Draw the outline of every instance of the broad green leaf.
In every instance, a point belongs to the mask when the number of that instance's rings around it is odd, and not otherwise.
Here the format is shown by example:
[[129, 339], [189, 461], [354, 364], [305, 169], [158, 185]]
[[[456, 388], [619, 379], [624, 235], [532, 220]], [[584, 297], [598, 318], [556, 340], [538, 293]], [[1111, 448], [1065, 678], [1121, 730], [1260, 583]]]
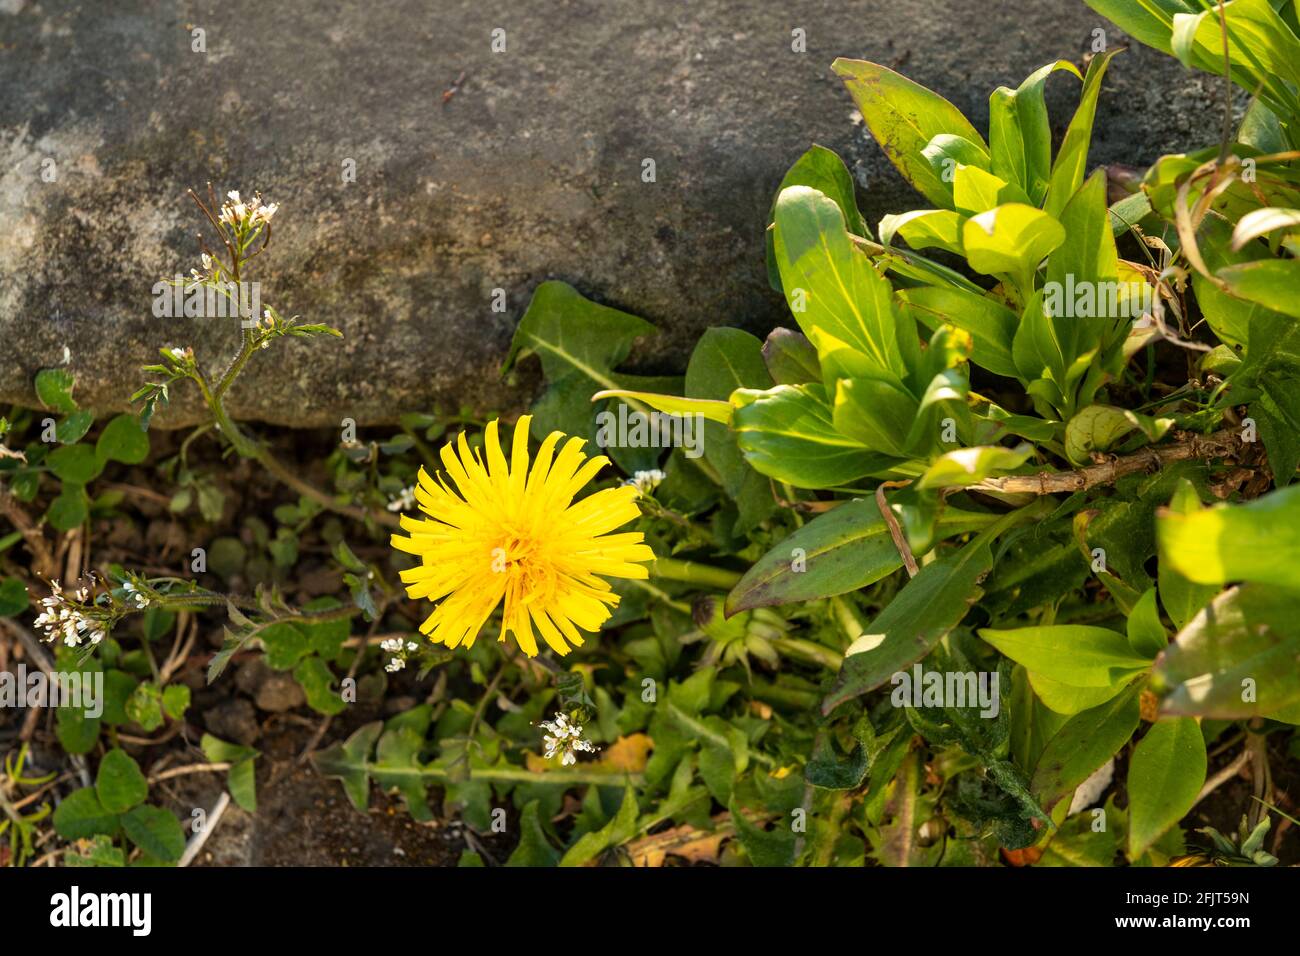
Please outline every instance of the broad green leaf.
[[60, 531], [69, 531], [81, 525], [89, 515], [89, 502], [83, 485], [69, 481], [64, 483], [59, 495], [52, 501], [47, 512], [47, 517], [53, 527]]
[[50, 368], [37, 371], [34, 382], [37, 397], [46, 408], [64, 414], [70, 414], [78, 411], [79, 406], [71, 396], [76, 382], [74, 375], [66, 369], [58, 368]]
[[1162, 695], [1162, 713], [1230, 719], [1275, 715], [1300, 701], [1300, 615], [1300, 592], [1249, 583], [1224, 592], [1193, 618], [1156, 662], [1151, 687]]
[[1067, 721], [1048, 742], [1036, 764], [1030, 788], [1048, 812], [1061, 799], [1067, 796], [1120, 750], [1136, 730], [1139, 722], [1139, 697], [1144, 681], [1134, 681], [1130, 687], [1102, 705], [1076, 714]]
[[151, 856], [165, 863], [176, 863], [185, 850], [185, 837], [179, 822], [171, 812], [161, 808], [150, 806], [138, 806], [121, 817], [123, 830], [133, 843]]
[[1228, 286], [1232, 293], [1240, 298], [1292, 317], [1300, 317], [1300, 302], [1295, 293], [1300, 286], [1300, 260], [1289, 259], [1264, 259], [1227, 266], [1217, 272], [1217, 277]]
[[1027, 194], [1031, 205], [1040, 205], [1048, 187], [1051, 163], [1051, 131], [1044, 96], [1044, 88], [1047, 78], [1056, 70], [1065, 70], [1083, 79], [1076, 66], [1067, 60], [1059, 60], [1039, 68], [1024, 80], [1016, 90], [1002, 87], [994, 91], [989, 100], [989, 137], [992, 172], [1008, 182], [1018, 183]]
[[1044, 290], [1044, 308], [1056, 325], [1070, 359], [1101, 345], [1109, 345], [1120, 326], [1127, 328], [1128, 297], [1120, 295], [1119, 262], [1106, 204], [1107, 180], [1104, 170], [1098, 170], [1072, 195], [1058, 215], [1068, 239], [1048, 257], [1047, 280]]
[[1055, 218], [1033, 207], [1020, 203], [1010, 203], [973, 216], [963, 226], [963, 243], [968, 263], [975, 271], [990, 275], [1008, 274], [1023, 282], [1026, 289], [1032, 286], [1032, 275], [1041, 260], [1065, 241], [1065, 230]]
[[1174, 14], [1170, 39], [1170, 49], [1187, 68], [1196, 67], [1222, 76], [1224, 69], [1224, 53], [1223, 22], [1226, 21], [1228, 54], [1233, 79], [1247, 89], [1260, 88], [1266, 101], [1273, 102], [1278, 99], [1294, 105], [1294, 88], [1300, 81], [1300, 41], [1267, 0], [1233, 0], [1223, 6], [1223, 21], [1216, 6], [1191, 13]]
[[96, 778], [96, 792], [103, 808], [110, 813], [122, 813], [143, 802], [148, 797], [148, 784], [136, 761], [119, 748], [108, 752], [101, 761]]
[[1039, 673], [1029, 672], [1027, 678], [1035, 694], [1046, 708], [1056, 715], [1071, 716], [1100, 706], [1120, 692], [1124, 686], [1121, 682], [1099, 687], [1080, 687], [1050, 679]]
[[103, 808], [94, 787], [85, 787], [74, 791], [62, 800], [56, 808], [52, 818], [55, 829], [60, 836], [69, 841], [89, 838], [97, 834], [114, 835], [118, 828], [118, 815]]
[[[817, 190], [836, 202], [844, 216], [847, 228], [851, 233], [864, 238], [870, 238], [870, 231], [857, 205], [852, 177], [842, 159], [834, 151], [815, 144], [789, 168], [779, 185], [776, 194], [791, 186], [807, 186]], [[769, 281], [773, 290], [782, 291], [781, 279], [775, 256], [774, 231], [769, 228], [766, 232], [766, 256]], [[769, 226], [774, 219], [775, 199], [768, 215]]]
[[[593, 441], [596, 437], [596, 415], [605, 408], [590, 401], [593, 393], [607, 388], [672, 394], [680, 389], [678, 380], [631, 375], [614, 371], [627, 357], [637, 339], [655, 333], [654, 326], [638, 317], [589, 301], [570, 286], [560, 281], [547, 281], [538, 286], [516, 331], [502, 370], [507, 372], [528, 354], [539, 357], [548, 387], [533, 408], [532, 433], [539, 441], [554, 430]], [[654, 467], [661, 450], [653, 448], [628, 449], [613, 445], [608, 452], [627, 470]]]
[[959, 550], [925, 565], [871, 623], [847, 651], [843, 667], [822, 704], [822, 712], [827, 715], [836, 707], [889, 681], [892, 676], [923, 657], [964, 618], [969, 608], [982, 594], [979, 583], [992, 566], [992, 556], [988, 543], [977, 539]]
[[923, 155], [924, 148], [940, 133], [958, 136], [986, 150], [983, 139], [961, 112], [946, 99], [887, 68], [871, 62], [841, 58], [834, 61], [832, 68], [844, 81], [874, 138], [904, 178], [936, 206], [949, 206], [953, 187], [937, 174]]
[[1168, 644], [1168, 635], [1161, 621], [1157, 604], [1155, 588], [1149, 588], [1143, 594], [1128, 616], [1126, 630], [1130, 645], [1136, 654], [1154, 659]]
[[62, 444], [74, 444], [84, 437], [94, 423], [94, 414], [89, 411], [77, 411], [68, 415], [56, 425], [56, 439]]
[[86, 445], [67, 445], [55, 449], [45, 458], [49, 468], [60, 481], [84, 485], [97, 476], [102, 468], [102, 462], [97, 460], [95, 451]]
[[1023, 665], [1031, 672], [1076, 687], [1111, 687], [1150, 666], [1150, 661], [1134, 653], [1125, 635], [1103, 628], [1084, 625], [1046, 625], [1009, 629], [980, 629], [980, 637], [1011, 659]]
[[[1172, 563], [1163, 559], [1158, 562], [1158, 591], [1161, 604], [1177, 628], [1182, 629], [1219, 590], [1219, 584], [1196, 584], [1175, 570]], [[1201, 509], [1201, 502], [1195, 487], [1190, 481], [1183, 479], [1177, 485], [1168, 507], [1172, 513], [1189, 514]]]
[[[685, 375], [685, 391], [693, 400], [710, 401], [730, 412], [733, 408], [726, 399], [738, 388], [764, 389], [773, 384], [762, 355], [762, 345], [758, 339], [742, 330], [725, 327], [707, 329], [693, 351]], [[742, 535], [769, 516], [776, 506], [769, 479], [755, 471], [745, 460], [733, 432], [726, 426], [728, 422], [706, 421], [703, 431], [703, 456], [717, 473], [727, 494], [737, 505], [740, 512], [734, 530]]]
[[823, 378], [816, 350], [809, 339], [801, 333], [785, 328], [776, 328], [767, 336], [762, 348], [762, 355], [772, 380], [778, 385], [797, 385], [821, 382]]
[[953, 173], [953, 204], [958, 212], [968, 216], [978, 214], [1008, 203], [1031, 205], [1029, 198], [1019, 185], [1010, 183], [978, 166], [968, 165], [957, 165]]
[[1205, 781], [1207, 762], [1205, 743], [1199, 724], [1195, 719], [1185, 717], [1158, 721], [1137, 744], [1131, 757], [1127, 779], [1129, 802], [1129, 834], [1128, 857], [1135, 861], [1167, 830], [1178, 822], [1192, 807]]
[[996, 374], [1014, 378], [1019, 376], [1012, 354], [1012, 343], [1019, 320], [1015, 313], [991, 297], [974, 294], [960, 289], [931, 286], [900, 290], [899, 298], [921, 324], [932, 331], [944, 324], [949, 324], [969, 334], [974, 344], [970, 361]]
[[741, 389], [734, 393], [731, 400], [736, 409], [733, 426], [740, 447], [750, 465], [761, 473], [799, 487], [820, 489], [840, 486], [890, 467], [893, 461], [840, 434], [833, 425], [831, 409], [820, 385], [780, 386], [764, 391]]
[[1236, 505], [1221, 504], [1188, 513], [1166, 509], [1157, 514], [1156, 531], [1160, 560], [1194, 583], [1220, 585], [1234, 581], [1251, 581], [1300, 588], [1300, 485], [1273, 491], [1249, 503]]
[[1114, 49], [1095, 55], [1090, 62], [1085, 75], [1079, 104], [1066, 132], [1053, 164], [1049, 185], [1044, 202], [1044, 211], [1053, 216], [1059, 215], [1084, 180], [1096, 106], [1104, 74], [1111, 59], [1120, 49]]
[[817, 349], [824, 372], [841, 376], [873, 373], [903, 380], [908, 372], [906, 356], [918, 350], [902, 336], [889, 282], [875, 271], [869, 258], [855, 248], [838, 205], [821, 193], [808, 187], [796, 186], [785, 189], [777, 198], [775, 214], [775, 251], [785, 294], [795, 320]]
[[917, 399], [897, 380], [872, 377], [840, 379], [835, 386], [832, 420], [837, 433], [875, 452], [901, 459], [909, 457], [905, 440], [920, 409]]
[[1090, 8], [1113, 22], [1139, 42], [1168, 54], [1173, 53], [1170, 44], [1174, 15], [1197, 9], [1184, 0], [1107, 0], [1084, 0]]
[[369, 762], [371, 751], [385, 728], [382, 721], [374, 721], [359, 728], [344, 741], [339, 742], [313, 755], [313, 763], [323, 776], [339, 779], [349, 800], [357, 810], [364, 813], [368, 807], [370, 786]]
[[111, 460], [129, 464], [138, 464], [144, 461], [149, 451], [149, 442], [148, 433], [142, 429], [136, 416], [124, 414], [115, 417], [108, 422], [97, 440], [95, 452], [100, 462]]
[[[954, 198], [957, 191], [956, 182], [957, 169], [962, 166], [969, 166], [987, 173], [990, 163], [990, 157], [983, 145], [974, 143], [960, 136], [945, 133], [941, 133], [932, 138], [922, 151], [922, 155], [942, 181], [954, 183]], [[956, 207], [962, 208], [959, 202]]]
[[[725, 612], [729, 615], [757, 607], [808, 601], [846, 593], [868, 586], [902, 566], [902, 560], [873, 497], [845, 502], [825, 514], [819, 515], [779, 543], [753, 565], [727, 597]], [[939, 539], [987, 526], [994, 517], [948, 507], [939, 517], [934, 535]]]
[[938, 248], [958, 255], [963, 254], [962, 239], [962, 226], [967, 217], [951, 210], [923, 209], [882, 217], [879, 226], [881, 243], [889, 245], [895, 236], [900, 236], [914, 249]]
[[945, 453], [932, 463], [917, 483], [918, 489], [923, 490], [934, 488], [957, 487], [974, 484], [994, 475], [1009, 472], [1023, 464], [1033, 454], [1033, 446], [1023, 443], [1013, 449], [997, 446], [978, 446]]

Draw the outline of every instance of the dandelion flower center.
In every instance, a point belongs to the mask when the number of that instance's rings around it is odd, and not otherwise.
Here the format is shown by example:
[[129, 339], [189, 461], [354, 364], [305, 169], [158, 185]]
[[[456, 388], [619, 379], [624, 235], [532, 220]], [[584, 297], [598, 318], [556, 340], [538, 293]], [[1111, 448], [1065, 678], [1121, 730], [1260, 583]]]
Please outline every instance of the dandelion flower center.
[[654, 559], [640, 532], [610, 533], [639, 516], [635, 486], [601, 489], [575, 502], [574, 497], [609, 462], [602, 456], [589, 458], [581, 452], [585, 441], [555, 432], [546, 437], [530, 467], [528, 444], [529, 417], [525, 416], [516, 424], [509, 463], [501, 450], [496, 420], [485, 428], [483, 454], [471, 449], [463, 433], [440, 451], [445, 471], [434, 480], [422, 468], [413, 496], [424, 518], [402, 517], [402, 526], [410, 536], [393, 535], [393, 546], [421, 558], [420, 565], [402, 572], [409, 596], [439, 602], [420, 628], [432, 641], [450, 646], [471, 645], [496, 607], [503, 607], [500, 641], [510, 632], [528, 656], [537, 654], [537, 635], [561, 656], [583, 642], [582, 632], [597, 631], [619, 602], [607, 578], [647, 578], [644, 562]]

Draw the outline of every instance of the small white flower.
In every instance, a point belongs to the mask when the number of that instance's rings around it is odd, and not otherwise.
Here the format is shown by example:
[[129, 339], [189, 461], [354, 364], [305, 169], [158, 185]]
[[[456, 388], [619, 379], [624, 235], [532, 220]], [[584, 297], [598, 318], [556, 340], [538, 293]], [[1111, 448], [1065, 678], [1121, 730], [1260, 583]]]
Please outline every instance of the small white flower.
[[414, 494], [414, 485], [404, 489], [387, 504], [387, 509], [392, 512], [404, 511], [414, 509], [416, 505]]
[[548, 732], [543, 739], [546, 760], [560, 755], [562, 767], [576, 763], [576, 751], [595, 753], [598, 748], [590, 741], [582, 738], [583, 727], [571, 721], [569, 717], [562, 712], [558, 712], [550, 721], [543, 721], [539, 724]]
[[624, 483], [634, 485], [643, 494], [648, 494], [656, 488], [667, 476], [664, 472], [658, 469], [635, 472], [632, 478]]
[[393, 657], [385, 668], [389, 673], [399, 671], [405, 668], [406, 664], [405, 658]]

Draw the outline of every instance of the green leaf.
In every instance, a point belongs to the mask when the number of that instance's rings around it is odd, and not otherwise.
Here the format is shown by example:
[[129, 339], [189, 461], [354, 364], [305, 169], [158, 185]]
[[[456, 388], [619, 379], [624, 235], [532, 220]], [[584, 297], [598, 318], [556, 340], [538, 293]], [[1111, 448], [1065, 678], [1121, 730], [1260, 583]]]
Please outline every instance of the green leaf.
[[[762, 344], [757, 338], [739, 329], [719, 327], [706, 330], [693, 351], [685, 376], [685, 393], [693, 399], [716, 400], [730, 411], [729, 396], [738, 388], [764, 389], [773, 384], [762, 355]], [[745, 460], [735, 436], [725, 424], [705, 422], [703, 443], [704, 457], [717, 473], [728, 496], [737, 503], [740, 513], [735, 529], [736, 534], [743, 534], [768, 517], [776, 506], [769, 479], [755, 471]]]
[[[902, 560], [873, 497], [845, 502], [810, 521], [779, 543], [753, 565], [726, 598], [727, 616], [758, 607], [815, 600], [859, 590], [902, 567]], [[942, 538], [985, 527], [993, 517], [949, 507], [940, 515], [934, 536]]]
[[19, 578], [0, 578], [0, 617], [11, 617], [26, 611], [29, 606], [29, 599], [26, 587]]
[[[257, 749], [224, 741], [205, 733], [200, 742], [205, 756], [211, 763], [231, 763], [227, 776], [227, 787], [238, 806], [251, 813], [256, 811], [255, 759], [261, 754]], [[363, 785], [363, 794], [368, 787], [368, 782]]]
[[582, 866], [597, 858], [608, 849], [621, 845], [635, 836], [638, 813], [638, 805], [635, 790], [630, 786], [625, 789], [621, 806], [615, 817], [599, 830], [586, 833], [573, 844], [558, 863], [562, 867]]
[[1217, 277], [1226, 284], [1234, 295], [1273, 311], [1294, 317], [1300, 317], [1300, 305], [1295, 294], [1296, 288], [1300, 287], [1300, 259], [1264, 259], [1225, 267], [1217, 272]]
[[1155, 723], [1134, 749], [1129, 766], [1127, 785], [1129, 800], [1129, 858], [1136, 861], [1167, 830], [1178, 822], [1191, 809], [1205, 781], [1207, 762], [1205, 742], [1198, 722], [1191, 718], [1176, 718]]
[[1067, 796], [1120, 750], [1136, 730], [1139, 722], [1139, 698], [1144, 682], [1135, 680], [1127, 690], [1097, 707], [1080, 712], [1069, 719], [1049, 740], [1037, 762], [1031, 783], [1031, 788], [1049, 814], [1058, 801]]
[[[532, 435], [540, 441], [553, 430], [594, 441], [596, 437], [596, 415], [605, 408], [602, 404], [592, 404], [591, 395], [605, 388], [668, 393], [678, 390], [676, 381], [613, 372], [627, 357], [636, 341], [655, 332], [654, 326], [640, 318], [589, 301], [570, 286], [560, 281], [547, 281], [538, 286], [516, 331], [502, 370], [506, 373], [528, 354], [539, 357], [548, 387], [533, 408]], [[610, 452], [622, 465], [650, 468], [657, 458], [659, 449], [622, 449], [611, 447]]]
[[118, 815], [107, 810], [101, 804], [95, 788], [85, 787], [74, 791], [60, 802], [53, 815], [53, 824], [59, 836], [69, 841], [89, 838], [101, 834], [111, 836], [118, 831]]
[[748, 818], [733, 797], [729, 807], [731, 818], [741, 845], [753, 866], [763, 868], [792, 866], [794, 862], [796, 836], [788, 821], [779, 819], [772, 826], [770, 830], [763, 830]]
[[[863, 238], [870, 238], [869, 229], [857, 206], [852, 176], [839, 156], [830, 149], [815, 144], [792, 165], [779, 185], [776, 195], [788, 187], [798, 185], [811, 187], [831, 198], [840, 208], [849, 231]], [[769, 281], [773, 290], [782, 291], [781, 280], [775, 257], [774, 232], [770, 228], [766, 232], [766, 257]], [[768, 225], [772, 222], [775, 209], [775, 200], [768, 216]]]
[[847, 651], [844, 664], [822, 704], [822, 714], [829, 714], [834, 708], [887, 682], [894, 673], [901, 671], [923, 657], [964, 618], [969, 608], [982, 594], [979, 583], [992, 567], [992, 557], [988, 542], [977, 540], [924, 566], [871, 623]]
[[733, 410], [727, 401], [708, 400], [624, 389], [605, 389], [592, 394], [592, 401], [607, 399], [629, 399], [643, 403], [659, 411], [674, 415], [702, 415], [707, 421], [726, 425], [730, 423]]
[[320, 657], [312, 655], [301, 661], [294, 669], [293, 675], [303, 688], [309, 706], [320, 714], [335, 715], [343, 711], [347, 706], [340, 693], [333, 688], [334, 676], [325, 662]]
[[148, 797], [148, 784], [136, 761], [120, 749], [112, 749], [105, 755], [99, 766], [95, 787], [100, 803], [108, 813], [122, 813], [143, 802]]
[[962, 225], [966, 220], [966, 216], [950, 210], [922, 209], [896, 215], [887, 215], [882, 218], [880, 224], [881, 243], [890, 245], [895, 235], [901, 236], [911, 248], [919, 250], [930, 248], [937, 248], [959, 255], [963, 254], [962, 237]]
[[1030, 287], [1032, 274], [1042, 260], [1065, 241], [1065, 230], [1057, 219], [1031, 206], [1019, 203], [1008, 203], [971, 217], [963, 226], [963, 243], [968, 263], [975, 271], [990, 275], [1012, 275]]
[[1010, 183], [978, 166], [957, 164], [953, 176], [953, 203], [957, 211], [965, 215], [973, 215], [987, 211], [997, 206], [1013, 202], [1030, 205], [1029, 198], [1018, 185]]
[[156, 729], [164, 724], [161, 690], [151, 681], [146, 681], [137, 686], [125, 705], [125, 710], [128, 718], [148, 732]]
[[109, 421], [101, 433], [96, 443], [95, 453], [101, 462], [111, 460], [127, 464], [138, 464], [144, 461], [149, 451], [149, 442], [148, 433], [142, 429], [138, 420], [132, 415], [123, 414], [115, 417]]
[[1006, 656], [1023, 665], [1033, 674], [1041, 674], [1049, 679], [1077, 687], [1113, 687], [1150, 666], [1150, 661], [1134, 653], [1125, 635], [1105, 628], [1083, 625], [1048, 625], [1008, 629], [980, 629], [979, 636]]
[[361, 727], [345, 740], [321, 751], [313, 756], [313, 762], [323, 776], [339, 779], [349, 800], [357, 810], [364, 813], [368, 807], [370, 786], [369, 759], [371, 751], [384, 729], [383, 721], [375, 721]]
[[54, 449], [46, 458], [46, 462], [52, 471], [61, 481], [84, 485], [93, 479], [102, 470], [102, 463], [97, 460], [94, 450], [84, 445], [70, 445]]
[[736, 410], [733, 427], [740, 447], [750, 465], [761, 473], [799, 487], [819, 489], [837, 487], [890, 467], [892, 460], [869, 449], [839, 433], [834, 426], [824, 390], [819, 385], [782, 386], [763, 391], [739, 388], [730, 399]]
[[1154, 658], [1169, 644], [1167, 632], [1161, 622], [1156, 600], [1156, 590], [1150, 587], [1140, 598], [1127, 618], [1127, 635], [1130, 645], [1139, 656]]
[[1288, 587], [1300, 587], [1300, 485], [1274, 491], [1247, 504], [1235, 505], [1222, 504], [1186, 513], [1165, 509], [1157, 513], [1156, 532], [1161, 564], [1166, 563], [1193, 583], [1220, 585], [1232, 581], [1252, 581]]
[[1086, 168], [1096, 106], [1104, 74], [1111, 59], [1120, 49], [1114, 49], [1093, 56], [1085, 75], [1079, 104], [1058, 150], [1052, 169], [1049, 186], [1044, 201], [1044, 209], [1049, 215], [1058, 216], [1083, 182]]
[[961, 449], [943, 454], [932, 463], [917, 483], [918, 490], [964, 486], [974, 484], [992, 476], [1009, 472], [1023, 464], [1034, 452], [1033, 446], [1025, 442], [1013, 449], [997, 446], [979, 446]]
[[47, 511], [47, 517], [53, 527], [60, 531], [69, 531], [81, 525], [89, 515], [89, 502], [82, 485], [76, 483], [66, 482], [60, 493], [51, 503]]
[[1037, 205], [1041, 203], [1047, 191], [1051, 164], [1051, 130], [1044, 97], [1046, 79], [1057, 70], [1066, 70], [1082, 80], [1082, 76], [1072, 62], [1059, 60], [1040, 68], [1028, 76], [1015, 91], [1002, 87], [994, 91], [989, 100], [989, 132], [991, 171], [1006, 181], [1018, 183], [1028, 195], [1031, 204]]
[[1171, 419], [1154, 420], [1129, 410], [1106, 405], [1092, 404], [1078, 411], [1067, 424], [1065, 435], [1065, 449], [1070, 460], [1078, 466], [1092, 463], [1091, 453], [1109, 451], [1125, 436], [1136, 430], [1141, 431], [1150, 442], [1158, 441], [1168, 430], [1172, 423]]
[[775, 383], [785, 385], [796, 385], [822, 382], [822, 374], [816, 350], [809, 339], [801, 333], [785, 328], [776, 328], [769, 334], [762, 347], [762, 355], [771, 378]]
[[60, 368], [51, 368], [37, 371], [34, 382], [37, 396], [43, 405], [50, 410], [66, 414], [70, 414], [77, 411], [79, 407], [71, 395], [75, 385], [75, 377], [70, 371]]
[[172, 684], [164, 688], [162, 695], [162, 706], [166, 715], [176, 720], [181, 719], [191, 703], [191, 692], [189, 687], [181, 684]]
[[817, 349], [824, 373], [835, 376], [872, 374], [904, 380], [908, 372], [907, 355], [916, 353], [918, 346], [901, 335], [890, 283], [873, 269], [870, 259], [854, 247], [838, 206], [819, 191], [797, 185], [784, 190], [777, 198], [774, 225], [776, 257], [786, 297], [796, 321]]
[[938, 207], [951, 204], [952, 186], [937, 173], [923, 155], [923, 150], [937, 134], [952, 134], [984, 148], [983, 138], [958, 109], [942, 97], [887, 68], [871, 62], [841, 58], [834, 61], [832, 68], [844, 81], [874, 138], [906, 180]]
[[161, 808], [150, 806], [138, 806], [121, 817], [121, 823], [126, 834], [134, 844], [151, 856], [165, 863], [177, 863], [186, 848], [184, 833], [179, 822], [171, 812]]
[[1295, 665], [1300, 656], [1300, 592], [1247, 583], [1224, 592], [1193, 618], [1157, 660], [1152, 679], [1153, 690], [1162, 695], [1161, 711], [1167, 714], [1232, 719], [1276, 715], [1300, 701], [1300, 670]]
[[944, 324], [951, 325], [969, 334], [973, 340], [972, 362], [998, 375], [1014, 378], [1020, 376], [1012, 354], [1013, 338], [1020, 321], [1016, 314], [993, 298], [954, 288], [934, 286], [923, 286], [899, 291], [899, 298], [919, 323], [932, 331]]
[[89, 411], [78, 411], [70, 414], [57, 424], [55, 432], [58, 441], [62, 444], [74, 444], [84, 437], [94, 422], [94, 414]]
[[525, 805], [520, 816], [520, 841], [506, 862], [506, 866], [515, 867], [548, 867], [555, 866], [561, 856], [549, 842], [541, 821], [539, 800], [533, 800]]

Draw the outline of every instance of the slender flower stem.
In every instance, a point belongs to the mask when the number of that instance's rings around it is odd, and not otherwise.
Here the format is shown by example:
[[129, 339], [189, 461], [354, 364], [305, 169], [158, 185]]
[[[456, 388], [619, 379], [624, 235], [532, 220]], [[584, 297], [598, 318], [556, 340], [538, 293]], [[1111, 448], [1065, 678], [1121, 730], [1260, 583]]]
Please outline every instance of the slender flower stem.
[[742, 578], [741, 573], [694, 562], [662, 557], [657, 557], [650, 569], [651, 577], [725, 590], [731, 590]]

